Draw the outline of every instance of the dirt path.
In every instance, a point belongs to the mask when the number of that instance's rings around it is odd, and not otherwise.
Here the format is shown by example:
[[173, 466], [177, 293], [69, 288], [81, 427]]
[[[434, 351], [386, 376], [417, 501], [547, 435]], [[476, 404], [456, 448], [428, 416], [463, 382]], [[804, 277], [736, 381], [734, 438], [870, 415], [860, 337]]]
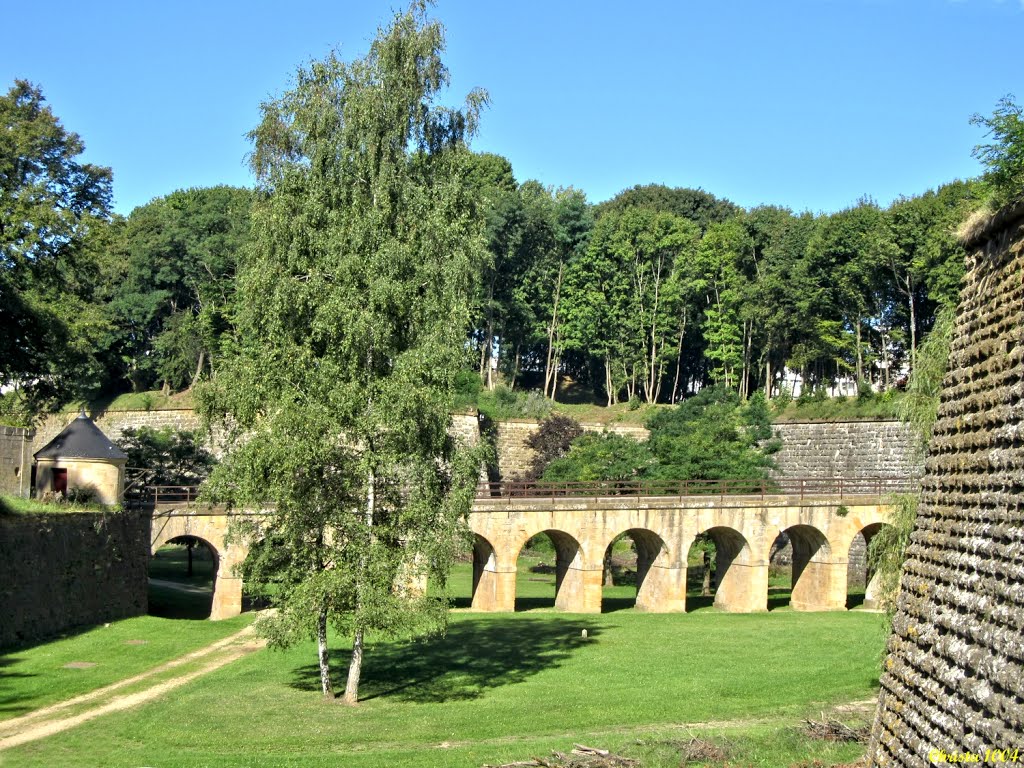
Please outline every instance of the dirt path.
[[[73, 698], [0, 723], [0, 751], [61, 732], [105, 714], [130, 708], [154, 699], [199, 677], [264, 647], [265, 641], [256, 637], [251, 625], [233, 635], [137, 675]], [[179, 668], [179, 673], [172, 678], [127, 694], [117, 694], [120, 690]]]

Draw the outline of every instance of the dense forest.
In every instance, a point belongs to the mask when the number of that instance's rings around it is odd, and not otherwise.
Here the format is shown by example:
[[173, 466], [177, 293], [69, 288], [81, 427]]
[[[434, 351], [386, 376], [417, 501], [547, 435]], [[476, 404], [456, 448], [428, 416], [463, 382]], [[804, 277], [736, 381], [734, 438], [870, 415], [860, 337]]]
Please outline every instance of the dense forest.
[[[549, 400], [583, 393], [599, 402], [675, 402], [714, 383], [745, 398], [757, 391], [776, 396], [799, 376], [806, 386], [832, 389], [840, 382], [883, 390], [900, 384], [943, 307], [955, 303], [965, 258], [954, 232], [967, 215], [993, 198], [1008, 159], [1021, 111], [1007, 98], [990, 118], [975, 117], [997, 140], [974, 151], [991, 169], [985, 179], [959, 181], [896, 200], [886, 208], [864, 198], [842, 211], [818, 214], [765, 205], [747, 210], [703, 190], [640, 184], [596, 205], [573, 187], [550, 189], [533, 180], [518, 181], [507, 158], [477, 153], [463, 180], [483, 218], [489, 259], [479, 278], [474, 321], [466, 331], [466, 376], [475, 371], [484, 387], [534, 390]], [[111, 211], [112, 171], [79, 162], [83, 140], [63, 127], [36, 86], [19, 80], [0, 101], [0, 305], [0, 381], [7, 418], [35, 414], [73, 399], [155, 389], [177, 392], [218, 371], [218, 363], [235, 346], [235, 271], [246, 255], [253, 190], [225, 187], [171, 191], [122, 217]]]

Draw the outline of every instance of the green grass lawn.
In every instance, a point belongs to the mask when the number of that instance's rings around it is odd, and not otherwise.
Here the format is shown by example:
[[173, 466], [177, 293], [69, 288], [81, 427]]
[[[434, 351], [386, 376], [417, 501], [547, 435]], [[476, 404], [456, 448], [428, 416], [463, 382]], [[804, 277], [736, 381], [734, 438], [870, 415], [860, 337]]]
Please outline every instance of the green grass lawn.
[[[815, 715], [832, 704], [874, 697], [883, 637], [879, 617], [859, 613], [734, 615], [708, 611], [680, 616], [621, 612], [591, 617], [537, 612], [497, 615], [455, 612], [447, 636], [420, 642], [374, 642], [368, 650], [363, 673], [362, 702], [356, 709], [320, 700], [314, 648], [311, 642], [284, 652], [261, 652], [201, 678], [161, 700], [132, 711], [108, 715], [67, 732], [2, 753], [12, 766], [93, 765], [116, 766], [469, 766], [510, 761], [570, 748], [574, 741], [615, 749], [641, 758], [652, 768], [680, 765], [672, 743], [698, 732], [741, 752], [734, 764], [776, 766], [806, 759], [851, 759], [864, 749], [855, 745], [837, 748], [810, 743], [790, 731], [802, 716]], [[346, 658], [344, 641], [334, 640], [335, 686], [342, 687]], [[591, 639], [579, 637], [585, 627]]]
[[[243, 616], [223, 622], [195, 621], [175, 621], [148, 616], [132, 618], [83, 629], [47, 643], [27, 648], [10, 651], [0, 656], [0, 721], [58, 702], [134, 675], [238, 631], [252, 620], [252, 615]], [[64, 666], [74, 662], [92, 663], [97, 666], [81, 669], [69, 669]], [[0, 754], [0, 765], [4, 764]]]
[[[647, 768], [677, 768], [681, 745], [695, 735], [714, 740], [733, 765], [786, 766], [820, 759], [824, 765], [856, 759], [864, 746], [811, 743], [794, 729], [802, 716], [817, 717], [832, 704], [874, 698], [884, 636], [881, 617], [860, 612], [811, 614], [782, 611], [752, 615], [725, 614], [707, 607], [688, 614], [642, 614], [629, 609], [585, 617], [554, 612], [554, 576], [531, 571], [547, 554], [542, 551], [520, 557], [519, 595], [532, 610], [500, 615], [454, 610], [447, 637], [415, 642], [371, 641], [365, 661], [359, 708], [321, 701], [312, 642], [286, 651], [263, 651], [232, 664], [136, 710], [108, 715], [59, 735], [0, 753], [0, 766], [350, 766], [482, 766], [570, 750], [574, 741], [607, 748], [641, 759]], [[2, 658], [2, 715], [8, 717], [128, 675], [235, 631], [248, 616], [226, 622], [171, 621], [149, 617], [128, 620]], [[335, 688], [342, 689], [348, 659], [345, 639], [333, 639]], [[453, 572], [452, 593], [468, 595], [472, 568], [463, 562]], [[629, 601], [636, 589], [627, 585], [606, 588], [606, 597]], [[65, 670], [61, 666], [71, 660], [99, 660], [91, 670]], [[147, 639], [146, 645], [128, 645], [129, 639]]]

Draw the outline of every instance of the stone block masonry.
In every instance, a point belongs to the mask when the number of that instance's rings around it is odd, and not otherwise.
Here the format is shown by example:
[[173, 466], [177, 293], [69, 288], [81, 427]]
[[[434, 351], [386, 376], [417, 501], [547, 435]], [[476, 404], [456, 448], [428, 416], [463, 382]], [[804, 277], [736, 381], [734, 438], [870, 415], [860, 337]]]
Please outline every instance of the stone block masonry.
[[32, 457], [33, 452], [32, 447], [33, 431], [27, 428], [0, 426], [0, 493], [23, 497], [28, 497], [30, 488]]
[[987, 764], [1009, 761], [1000, 750], [1008, 750], [1017, 762], [1024, 759], [1024, 278], [1024, 202], [994, 218], [968, 242], [968, 270], [960, 300], [950, 358], [923, 479], [921, 501], [904, 568], [897, 611], [880, 682], [881, 689], [869, 752], [874, 766], [926, 766], [944, 762]]
[[852, 422], [794, 422], [773, 425], [773, 430], [781, 437], [782, 447], [774, 457], [778, 474], [792, 478], [871, 477], [896, 478], [919, 478], [923, 471], [923, 456], [916, 433], [907, 423], [896, 421], [856, 421]]
[[97, 512], [0, 517], [0, 648], [37, 641], [76, 626], [94, 624], [147, 613], [147, 578], [149, 522], [135, 514], [105, 514]]

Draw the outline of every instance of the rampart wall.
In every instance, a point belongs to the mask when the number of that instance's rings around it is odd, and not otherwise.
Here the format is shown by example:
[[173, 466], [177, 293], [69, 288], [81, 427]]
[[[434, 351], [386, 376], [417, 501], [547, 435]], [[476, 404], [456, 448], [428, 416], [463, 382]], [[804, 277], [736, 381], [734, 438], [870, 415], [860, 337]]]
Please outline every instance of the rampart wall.
[[[880, 698], [869, 751], [874, 766], [926, 766], [941, 763], [990, 764], [1018, 759], [1024, 733], [1024, 280], [1024, 203], [994, 218], [968, 241], [968, 270], [960, 298], [955, 331], [935, 427], [926, 462], [921, 501], [902, 576], [900, 597], [881, 679]], [[1000, 751], [1010, 749], [1011, 760]]]
[[96, 512], [0, 517], [0, 647], [24, 644], [59, 633], [76, 626], [103, 622], [147, 613], [148, 520], [136, 514], [107, 514]]

